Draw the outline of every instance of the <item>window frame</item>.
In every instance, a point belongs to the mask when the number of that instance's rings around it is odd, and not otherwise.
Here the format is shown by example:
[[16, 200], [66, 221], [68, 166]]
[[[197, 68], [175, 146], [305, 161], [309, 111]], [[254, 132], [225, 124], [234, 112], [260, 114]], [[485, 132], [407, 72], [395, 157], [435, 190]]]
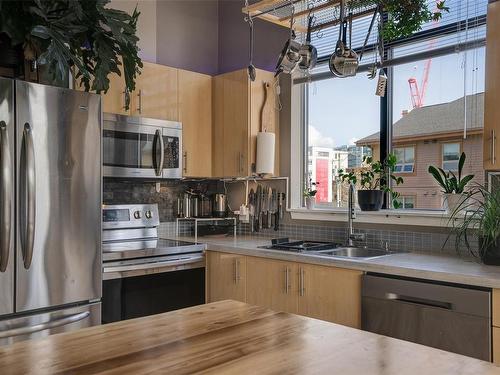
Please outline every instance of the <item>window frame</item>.
[[[417, 144], [412, 143], [412, 144], [397, 145], [392, 147], [392, 149], [393, 153], [395, 149], [405, 149], [412, 148], [413, 150], [413, 163], [406, 163], [408, 162], [400, 163], [395, 164], [398, 165], [402, 164], [403, 166], [411, 164], [413, 165], [412, 171], [410, 172], [406, 172], [403, 170], [399, 172], [395, 172], [395, 174], [405, 176], [409, 176], [416, 175], [417, 159]], [[406, 151], [405, 153], [405, 159], [406, 157]]]
[[[461, 140], [446, 140], [448, 141], [444, 141], [440, 142], [440, 157], [441, 161], [440, 162], [441, 168], [447, 172], [449, 171], [449, 169], [445, 169], [444, 166], [445, 161], [444, 160], [444, 146], [448, 144], [458, 144], [459, 146], [457, 165], [461, 154], [463, 151], [463, 141]], [[458, 172], [458, 167], [457, 169], [451, 170], [453, 172]]]
[[[308, 146], [306, 125], [308, 117], [308, 84], [318, 80], [333, 78], [328, 70], [311, 76], [305, 76], [298, 73], [293, 74], [291, 78], [292, 84], [291, 106], [292, 110], [291, 125], [290, 209], [293, 219], [339, 221], [345, 221], [346, 208], [319, 208], [312, 210], [305, 210], [302, 189], [305, 182], [307, 167], [307, 159], [306, 155]], [[413, 43], [418, 43], [430, 35], [439, 35], [441, 27], [438, 27], [415, 34], [407, 40], [398, 40], [393, 43], [389, 43], [384, 46], [384, 59], [386, 67], [383, 69], [388, 79], [386, 95], [380, 98], [380, 157], [384, 158], [392, 151], [393, 145], [392, 128], [393, 64], [403, 64], [428, 58], [451, 55], [456, 53], [456, 46], [452, 45], [408, 56], [393, 58], [393, 50], [408, 42]], [[429, 210], [421, 209], [409, 210], [393, 209], [388, 206], [379, 211], [370, 213], [359, 212], [358, 222], [375, 223], [392, 223], [405, 225], [446, 226], [443, 222], [443, 216], [449, 215], [443, 210]], [[481, 38], [461, 45], [460, 52], [472, 50], [485, 47], [485, 38]], [[417, 145], [414, 149], [414, 162], [413, 173], [400, 173], [404, 176], [410, 176], [416, 174], [417, 164]], [[486, 15], [478, 17], [476, 28], [486, 25]], [[466, 23], [461, 21], [457, 25], [457, 32], [462, 32]], [[361, 65], [358, 74], [368, 71], [369, 63], [365, 66]], [[327, 62], [328, 58], [319, 58], [318, 65]], [[293, 151], [298, 149], [304, 150], [300, 153]], [[413, 202], [416, 206], [416, 196]], [[300, 163], [293, 162], [300, 160]], [[441, 160], [443, 154], [441, 150]], [[294, 116], [297, 111], [298, 115]]]

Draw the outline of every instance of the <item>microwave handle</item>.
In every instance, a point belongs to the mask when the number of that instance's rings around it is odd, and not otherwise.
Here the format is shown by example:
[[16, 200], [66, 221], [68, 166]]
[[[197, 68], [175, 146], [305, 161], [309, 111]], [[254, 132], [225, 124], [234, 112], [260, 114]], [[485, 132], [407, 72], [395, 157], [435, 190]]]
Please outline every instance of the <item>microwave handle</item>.
[[[163, 167], [164, 161], [164, 144], [161, 130], [159, 128], [155, 133], [154, 145], [153, 150], [153, 168], [154, 166], [156, 176], [161, 176], [162, 174]], [[160, 154], [160, 158], [159, 163], [156, 158], [157, 150], [157, 143], [159, 140]]]

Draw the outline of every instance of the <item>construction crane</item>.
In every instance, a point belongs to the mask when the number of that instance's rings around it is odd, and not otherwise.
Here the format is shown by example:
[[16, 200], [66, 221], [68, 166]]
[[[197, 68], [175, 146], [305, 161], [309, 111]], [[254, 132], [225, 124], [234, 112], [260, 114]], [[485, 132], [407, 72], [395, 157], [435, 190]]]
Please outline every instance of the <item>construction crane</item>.
[[[413, 108], [419, 108], [424, 105], [425, 95], [427, 90], [429, 75], [430, 68], [431, 66], [432, 60], [430, 57], [426, 62], [424, 68], [422, 80], [421, 85], [419, 90], [419, 88], [416, 78], [412, 77], [408, 79], [410, 90], [410, 94]], [[434, 44], [432, 40], [430, 44]]]
[[[410, 90], [410, 95], [412, 103], [413, 108], [419, 108], [423, 106], [425, 101], [425, 96], [427, 89], [430, 69], [432, 61], [432, 58], [429, 58], [426, 62], [424, 67], [421, 85], [420, 86], [420, 90], [416, 78], [412, 77], [408, 79], [409, 86]], [[433, 48], [435, 44], [435, 39], [431, 39], [429, 43], [429, 49]], [[432, 27], [436, 27], [439, 21], [434, 19]], [[438, 5], [439, 0], [436, 0], [435, 10], [439, 9], [437, 3]]]

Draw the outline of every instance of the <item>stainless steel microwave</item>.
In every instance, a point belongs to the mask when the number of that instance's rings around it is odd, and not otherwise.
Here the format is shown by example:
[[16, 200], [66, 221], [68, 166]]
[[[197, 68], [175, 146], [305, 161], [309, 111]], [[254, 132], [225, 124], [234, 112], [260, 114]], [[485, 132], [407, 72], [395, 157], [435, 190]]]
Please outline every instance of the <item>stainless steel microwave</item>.
[[182, 124], [178, 122], [104, 113], [103, 118], [103, 177], [114, 177], [167, 178], [182, 178]]

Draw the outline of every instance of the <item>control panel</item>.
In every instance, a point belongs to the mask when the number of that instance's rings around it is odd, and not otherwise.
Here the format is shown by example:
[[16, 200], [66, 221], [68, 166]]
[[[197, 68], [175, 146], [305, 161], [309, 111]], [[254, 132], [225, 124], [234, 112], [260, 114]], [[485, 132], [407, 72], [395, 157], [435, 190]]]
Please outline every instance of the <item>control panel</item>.
[[140, 204], [138, 205], [103, 205], [102, 210], [102, 225], [103, 229], [139, 228], [150, 227], [157, 227], [159, 224], [159, 216], [157, 204]]

